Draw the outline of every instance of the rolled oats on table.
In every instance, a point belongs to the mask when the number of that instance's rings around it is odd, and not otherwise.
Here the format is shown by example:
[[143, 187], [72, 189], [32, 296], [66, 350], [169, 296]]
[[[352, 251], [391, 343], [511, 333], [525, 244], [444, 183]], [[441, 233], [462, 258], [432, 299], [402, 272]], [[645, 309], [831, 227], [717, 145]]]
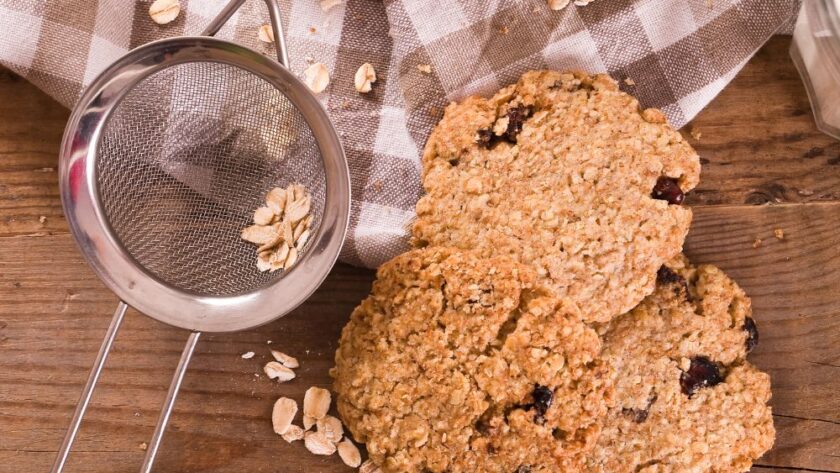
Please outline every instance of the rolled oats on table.
[[292, 424], [292, 422], [298, 410], [297, 403], [293, 400], [285, 397], [281, 397], [274, 403], [272, 414], [272, 423], [275, 433], [282, 435], [286, 433]]

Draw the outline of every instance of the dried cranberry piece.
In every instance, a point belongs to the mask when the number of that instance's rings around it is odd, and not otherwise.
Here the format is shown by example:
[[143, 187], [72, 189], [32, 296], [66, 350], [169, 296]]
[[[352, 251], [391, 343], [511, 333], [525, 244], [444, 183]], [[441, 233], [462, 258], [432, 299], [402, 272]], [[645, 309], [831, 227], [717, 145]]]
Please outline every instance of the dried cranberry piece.
[[663, 265], [657, 272], [656, 280], [658, 284], [666, 285], [671, 284], [678, 284], [675, 288], [675, 292], [678, 296], [682, 291], [687, 299], [691, 300], [687, 280], [667, 266]]
[[476, 141], [478, 145], [488, 149], [492, 147], [500, 138], [494, 134], [492, 130], [488, 128], [483, 129], [477, 131]]
[[622, 408], [622, 414], [629, 417], [636, 423], [643, 423], [647, 418], [650, 412], [646, 409]]
[[724, 379], [717, 364], [713, 362], [708, 358], [704, 356], [699, 356], [691, 359], [689, 370], [682, 373], [680, 377], [680, 383], [683, 393], [691, 397], [699, 388], [710, 387], [721, 383]]
[[667, 266], [663, 265], [658, 269], [656, 279], [658, 283], [662, 284], [681, 283], [685, 281], [684, 278]]
[[756, 325], [754, 321], [751, 317], [746, 317], [744, 322], [743, 329], [747, 332], [746, 345], [746, 349], [747, 353], [751, 352], [757, 345], [759, 341], [759, 334]]
[[652, 192], [652, 198], [666, 201], [671, 205], [680, 205], [684, 200], [685, 195], [680, 188], [678, 184], [678, 179], [665, 176], [660, 176], [657, 181]]
[[503, 136], [512, 143], [516, 143], [518, 135], [522, 130], [525, 120], [530, 117], [533, 112], [533, 108], [529, 106], [521, 105], [510, 108], [507, 113], [508, 124], [505, 132]]
[[532, 395], [534, 399], [533, 405], [539, 416], [544, 416], [551, 405], [553, 400], [553, 392], [550, 388], [536, 384]]

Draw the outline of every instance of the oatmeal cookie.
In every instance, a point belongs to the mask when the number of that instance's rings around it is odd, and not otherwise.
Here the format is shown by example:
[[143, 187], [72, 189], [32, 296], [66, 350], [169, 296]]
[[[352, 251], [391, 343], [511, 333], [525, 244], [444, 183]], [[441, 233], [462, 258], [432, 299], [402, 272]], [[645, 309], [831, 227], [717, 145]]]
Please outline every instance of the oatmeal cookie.
[[613, 320], [605, 333], [603, 358], [614, 371], [615, 403], [611, 408], [598, 441], [587, 462], [587, 471], [593, 473], [668, 472], [747, 472], [753, 462], [772, 446], [775, 434], [769, 401], [771, 396], [769, 376], [746, 361], [746, 355], [757, 343], [758, 333], [751, 315], [750, 300], [738, 286], [717, 268], [705, 265], [694, 268], [682, 258], [677, 258], [659, 271], [657, 289], [632, 311]]
[[654, 289], [656, 270], [680, 251], [691, 220], [691, 210], [680, 205], [686, 192], [695, 187], [699, 178], [699, 158], [690, 145], [666, 123], [663, 113], [654, 109], [640, 110], [636, 99], [618, 90], [617, 83], [606, 75], [533, 71], [488, 99], [473, 97], [449, 106], [428, 140], [423, 155], [423, 184], [426, 194], [416, 205], [417, 219], [413, 227], [415, 246], [449, 246], [478, 251], [483, 256], [507, 256], [533, 266], [558, 298], [569, 298], [585, 310], [586, 321], [602, 322], [628, 311]]
[[594, 446], [611, 392], [605, 382], [611, 378], [597, 357], [602, 346], [596, 332], [584, 323], [574, 303], [548, 295], [548, 291], [537, 286], [533, 268], [501, 258], [486, 259], [455, 249], [429, 248], [414, 250], [397, 257], [380, 268], [370, 296], [357, 307], [342, 332], [333, 373], [338, 412], [356, 440], [366, 443], [370, 458], [388, 472], [457, 472], [581, 471], [586, 452]]

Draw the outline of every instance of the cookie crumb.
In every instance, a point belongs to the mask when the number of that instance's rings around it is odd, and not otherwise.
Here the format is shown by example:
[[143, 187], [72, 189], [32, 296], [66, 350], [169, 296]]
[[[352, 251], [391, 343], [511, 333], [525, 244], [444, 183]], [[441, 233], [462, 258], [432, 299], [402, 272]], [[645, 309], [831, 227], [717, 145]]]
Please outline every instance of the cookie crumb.
[[629, 86], [635, 86], [636, 84], [634, 80], [628, 77], [624, 79], [624, 83]]
[[41, 216], [39, 217], [39, 221], [41, 224], [45, 224], [47, 220], [47, 217], [45, 216]]
[[358, 473], [381, 473], [381, 468], [370, 460], [366, 460], [359, 468]]
[[699, 127], [696, 127], [692, 126], [689, 132], [692, 137], [696, 140], [700, 140], [702, 136], [702, 133]]
[[507, 35], [509, 33], [509, 29], [506, 25], [499, 28], [499, 32], [503, 35]]
[[760, 238], [756, 238], [753, 243], [752, 246], [752, 247], [757, 249], [758, 248], [762, 245], [762, 241]]
[[419, 64], [421, 65], [417, 65], [418, 70], [423, 73], [427, 74], [431, 74], [432, 70], [431, 65], [427, 64]]
[[248, 352], [242, 354], [241, 357], [243, 359], [250, 359], [254, 357], [255, 355], [256, 354], [252, 351], [248, 351]]
[[139, 445], [140, 450], [145, 451], [147, 450], [148, 446], [146, 442], [141, 442]]
[[784, 230], [780, 228], [776, 228], [775, 230], [774, 228], [774, 236], [779, 240], [784, 240], [785, 236]]

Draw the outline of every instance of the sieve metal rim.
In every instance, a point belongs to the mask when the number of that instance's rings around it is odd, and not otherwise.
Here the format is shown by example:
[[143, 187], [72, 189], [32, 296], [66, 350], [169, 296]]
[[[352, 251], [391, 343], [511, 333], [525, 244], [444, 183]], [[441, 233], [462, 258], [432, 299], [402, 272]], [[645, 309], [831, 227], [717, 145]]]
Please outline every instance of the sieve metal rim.
[[[128, 53], [105, 70], [90, 84], [75, 107], [66, 127], [60, 154], [59, 175], [62, 204], [73, 236], [88, 262], [106, 286], [125, 302], [147, 315], [167, 324], [191, 330], [225, 332], [249, 329], [279, 318], [303, 303], [321, 284], [336, 261], [348, 227], [350, 208], [350, 176], [341, 142], [324, 109], [305, 84], [284, 67], [259, 53], [225, 40], [202, 36], [165, 39], [142, 46]], [[326, 198], [321, 223], [308, 249], [290, 272], [255, 291], [240, 295], [220, 297], [198, 295], [175, 288], [161, 281], [136, 262], [126, 250], [111, 227], [99, 200], [96, 167], [98, 144], [110, 114], [134, 85], [162, 69], [183, 63], [199, 61], [217, 62], [241, 68], [262, 78], [286, 95], [309, 124], [321, 152], [326, 180]]]

